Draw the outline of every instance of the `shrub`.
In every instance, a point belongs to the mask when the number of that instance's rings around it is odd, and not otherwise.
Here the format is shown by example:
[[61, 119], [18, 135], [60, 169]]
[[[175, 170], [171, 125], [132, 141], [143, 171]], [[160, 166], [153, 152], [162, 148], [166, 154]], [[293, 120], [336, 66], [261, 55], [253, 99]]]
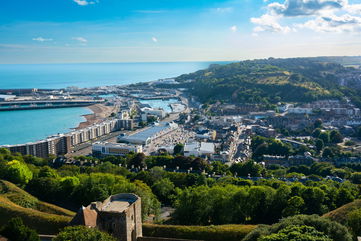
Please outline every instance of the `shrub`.
[[84, 226], [77, 226], [73, 227], [69, 227], [65, 228], [62, 232], [59, 233], [57, 237], [52, 240], [54, 241], [105, 241], [116, 241], [113, 237], [106, 233], [102, 232], [95, 228], [88, 228]]
[[29, 228], [23, 224], [23, 222], [21, 218], [17, 217], [18, 218], [12, 218], [4, 227], [1, 231], [0, 233], [7, 238], [12, 241], [40, 241], [39, 237], [35, 230]]
[[254, 225], [222, 225], [200, 226], [195, 226], [161, 225], [147, 224], [143, 224], [143, 235], [153, 237], [177, 238], [182, 239], [195, 239], [207, 241], [225, 241], [223, 240], [232, 241], [239, 241], [243, 238], [251, 231], [257, 227]]
[[328, 236], [331, 240], [338, 241], [352, 241], [352, 235], [348, 231], [346, 227], [336, 222], [320, 217], [317, 215], [298, 215], [283, 219], [278, 223], [268, 226], [263, 225], [257, 228], [247, 235], [242, 241], [258, 241], [262, 237], [276, 233], [277, 233], [281, 230], [293, 225], [302, 226], [304, 225], [312, 227]]

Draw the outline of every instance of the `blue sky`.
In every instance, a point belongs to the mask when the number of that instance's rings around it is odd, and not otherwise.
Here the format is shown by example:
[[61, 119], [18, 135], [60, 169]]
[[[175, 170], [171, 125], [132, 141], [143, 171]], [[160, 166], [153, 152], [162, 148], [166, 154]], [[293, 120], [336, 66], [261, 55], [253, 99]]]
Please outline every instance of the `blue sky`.
[[313, 56], [326, 55], [361, 55], [361, 0], [234, 0], [230, 1], [214, 0], [143, 0], [135, 1], [121, 0], [2, 0], [0, 11], [0, 63], [61, 63], [84, 62], [138, 62], [232, 60], [271, 57]]

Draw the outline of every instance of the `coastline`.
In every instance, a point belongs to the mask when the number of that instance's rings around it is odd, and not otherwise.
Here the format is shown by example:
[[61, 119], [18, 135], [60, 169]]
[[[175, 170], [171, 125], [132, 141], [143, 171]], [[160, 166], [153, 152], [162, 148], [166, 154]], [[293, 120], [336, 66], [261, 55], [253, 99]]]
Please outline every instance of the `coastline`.
[[96, 104], [94, 105], [93, 105], [86, 107], [94, 113], [91, 114], [83, 115], [83, 116], [86, 120], [80, 123], [79, 124], [76, 128], [73, 129], [77, 130], [82, 129], [94, 124], [100, 123], [102, 121], [106, 118], [110, 116], [113, 112], [115, 113], [117, 112], [116, 108], [118, 107], [114, 106], [108, 106], [101, 104]]

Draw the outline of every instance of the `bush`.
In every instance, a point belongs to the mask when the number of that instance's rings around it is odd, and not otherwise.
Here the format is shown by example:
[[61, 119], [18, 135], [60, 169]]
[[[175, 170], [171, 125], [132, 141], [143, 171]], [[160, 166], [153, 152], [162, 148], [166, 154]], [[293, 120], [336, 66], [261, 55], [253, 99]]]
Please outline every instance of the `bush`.
[[332, 241], [328, 236], [321, 232], [317, 231], [314, 227], [306, 226], [305, 225], [301, 226], [292, 225], [285, 228], [279, 231], [278, 233], [269, 235], [269, 236], [262, 237], [258, 240], [263, 241], [283, 241], [290, 240], [309, 241]]
[[351, 212], [347, 215], [347, 224], [348, 226], [351, 230], [354, 236], [356, 237], [361, 235], [361, 209], [358, 209]]
[[320, 217], [317, 215], [299, 215], [290, 217], [283, 219], [278, 223], [268, 226], [263, 225], [258, 227], [246, 236], [242, 241], [258, 241], [262, 237], [273, 234], [277, 233], [282, 230], [288, 227], [293, 225], [300, 226], [309, 226], [314, 228], [318, 231], [328, 236], [331, 240], [338, 241], [352, 241], [352, 235], [348, 231], [346, 227], [336, 222]]
[[208, 241], [239, 241], [243, 238], [251, 231], [257, 227], [254, 225], [223, 225], [199, 226], [195, 226], [161, 225], [147, 224], [143, 224], [143, 236], [156, 237], [174, 238], [185, 239], [194, 239]]
[[102, 232], [95, 228], [88, 228], [84, 226], [77, 226], [73, 227], [69, 227], [65, 228], [62, 232], [59, 233], [57, 237], [52, 240], [54, 241], [105, 241], [116, 241], [113, 237], [106, 233]]
[[1, 231], [0, 233], [7, 238], [12, 241], [40, 241], [39, 237], [35, 230], [29, 228], [23, 224], [23, 222], [21, 218], [17, 217], [18, 218], [12, 218], [4, 227]]

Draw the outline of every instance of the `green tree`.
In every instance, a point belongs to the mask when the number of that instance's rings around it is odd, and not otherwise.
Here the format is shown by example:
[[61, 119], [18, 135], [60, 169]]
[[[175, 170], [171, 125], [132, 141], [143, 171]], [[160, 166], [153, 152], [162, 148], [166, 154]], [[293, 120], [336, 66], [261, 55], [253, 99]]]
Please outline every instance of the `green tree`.
[[303, 199], [301, 197], [297, 196], [293, 196], [287, 201], [287, 205], [285, 209], [282, 212], [282, 213], [284, 217], [297, 215], [301, 213], [302, 210], [305, 203]]
[[176, 144], [178, 145], [175, 145], [174, 150], [174, 155], [182, 154], [184, 149], [184, 144], [180, 143]]
[[237, 176], [246, 177], [249, 175], [250, 175], [253, 177], [259, 177], [263, 170], [263, 166], [251, 160], [250, 161], [242, 162], [234, 164], [230, 167], [230, 171], [234, 174], [237, 174]]
[[[295, 215], [297, 216], [288, 217], [283, 219], [277, 223], [273, 224], [272, 226], [268, 226], [260, 225], [246, 236], [242, 241], [259, 241], [260, 238], [269, 235], [277, 233], [282, 230], [288, 227], [293, 226], [303, 226], [303, 225], [315, 228], [318, 231], [329, 237], [333, 241], [352, 241], [352, 236], [346, 227], [338, 223], [339, 222], [332, 221], [326, 218], [323, 218], [317, 215]], [[303, 240], [301, 239], [290, 239], [290, 241], [297, 240]]]
[[351, 174], [351, 179], [352, 183], [357, 184], [361, 184], [361, 172], [355, 172]]
[[340, 132], [336, 130], [332, 130], [330, 134], [330, 139], [331, 143], [334, 143], [335, 144], [343, 142], [343, 137]]
[[324, 143], [322, 139], [317, 139], [315, 143], [316, 148], [318, 152], [322, 151], [322, 150], [324, 147]]
[[132, 159], [131, 159], [129, 164], [131, 165], [135, 165], [133, 166], [136, 167], [142, 168], [146, 166], [145, 159], [146, 158], [144, 153], [138, 153], [134, 155]]
[[335, 153], [334, 153], [332, 148], [328, 147], [326, 147], [323, 152], [322, 155], [322, 157], [327, 158], [331, 158], [335, 157]]
[[319, 128], [317, 128], [312, 132], [312, 136], [315, 138], [319, 138], [319, 137], [322, 132], [323, 131]]
[[357, 130], [356, 134], [359, 139], [361, 139], [361, 127], [360, 125], [357, 129]]
[[322, 125], [323, 123], [321, 119], [316, 119], [318, 120], [315, 120], [314, 124], [314, 128], [322, 128]]
[[40, 241], [39, 237], [35, 230], [31, 229], [24, 225], [22, 219], [18, 217], [10, 219], [8, 223], [0, 230], [0, 234], [12, 241]]
[[266, 236], [260, 238], [259, 241], [296, 241], [294, 240], [301, 241], [333, 241], [329, 237], [322, 232], [317, 231], [314, 227], [308, 226], [303, 225], [301, 226], [292, 225], [285, 228], [274, 234], [273, 234]]
[[57, 235], [58, 236], [53, 239], [53, 241], [100, 241], [98, 240], [105, 241], [113, 241], [117, 240], [108, 234], [103, 232], [102, 232], [95, 228], [90, 228], [83, 226], [76, 226], [74, 227], [67, 227]]
[[328, 132], [326, 131], [325, 131], [321, 133], [320, 134], [318, 138], [322, 140], [325, 144], [328, 144], [330, 141], [330, 136]]
[[4, 171], [2, 172], [3, 174], [3, 178], [12, 182], [16, 184], [23, 185], [27, 184], [33, 177], [33, 174], [26, 164], [17, 160], [13, 160], [5, 164]]
[[152, 185], [152, 189], [155, 194], [160, 200], [161, 201], [165, 203], [170, 204], [172, 197], [173, 193], [174, 195], [174, 190], [175, 186], [174, 186], [173, 182], [170, 181], [169, 178], [164, 178], [155, 182], [153, 186]]
[[361, 209], [357, 209], [352, 211], [347, 215], [347, 225], [351, 230], [355, 238], [356, 237], [361, 235]]

